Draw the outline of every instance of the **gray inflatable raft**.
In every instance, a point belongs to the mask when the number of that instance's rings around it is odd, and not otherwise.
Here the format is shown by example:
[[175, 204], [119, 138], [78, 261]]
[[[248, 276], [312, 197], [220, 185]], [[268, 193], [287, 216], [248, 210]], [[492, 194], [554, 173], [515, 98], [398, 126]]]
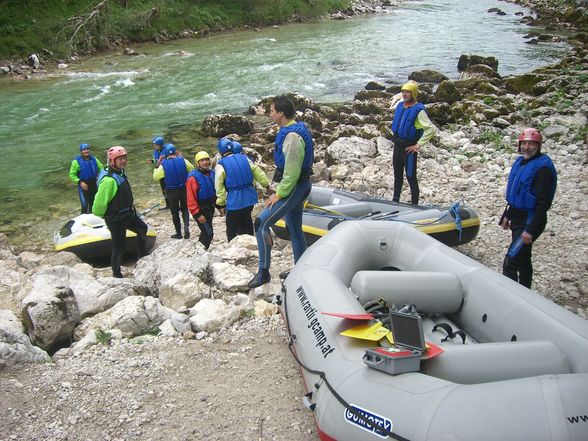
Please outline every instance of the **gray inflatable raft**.
[[[307, 244], [311, 245], [340, 223], [346, 221], [353, 221], [362, 219], [406, 223], [423, 232], [450, 246], [454, 246], [467, 243], [474, 239], [479, 232], [480, 221], [474, 210], [459, 204], [449, 207], [412, 205], [381, 199], [337, 189], [313, 185], [303, 213], [303, 230]], [[290, 236], [283, 220], [279, 220], [272, 229], [279, 238], [289, 240]]]
[[[300, 364], [307, 392], [306, 404], [313, 411], [321, 440], [374, 440], [379, 439], [468, 441], [473, 440], [588, 440], [588, 322], [534, 292], [406, 225], [381, 221], [344, 222], [305, 252], [283, 284], [282, 310], [291, 336], [291, 349]], [[362, 322], [345, 317], [360, 317], [367, 312], [361, 305], [379, 297], [394, 305], [414, 304], [421, 316], [425, 340], [441, 348], [443, 353], [427, 360], [418, 358], [415, 365], [400, 366], [399, 373], [372, 368], [375, 363], [364, 361], [374, 344], [339, 334]], [[445, 338], [454, 330], [457, 338]]]

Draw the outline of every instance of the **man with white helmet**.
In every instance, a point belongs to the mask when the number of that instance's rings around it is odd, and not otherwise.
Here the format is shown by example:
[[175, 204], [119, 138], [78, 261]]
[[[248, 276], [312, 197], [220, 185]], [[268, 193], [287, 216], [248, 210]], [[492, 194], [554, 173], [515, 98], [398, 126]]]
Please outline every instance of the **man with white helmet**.
[[112, 239], [112, 251], [111, 264], [114, 278], [122, 278], [121, 263], [125, 249], [126, 229], [131, 230], [137, 234], [137, 241], [138, 259], [146, 254], [145, 244], [146, 240], [147, 226], [137, 214], [133, 202], [133, 196], [130, 184], [125, 173], [127, 162], [127, 152], [122, 146], [114, 146], [107, 151], [108, 167], [99, 174], [98, 181], [98, 189], [92, 211], [94, 215], [104, 218]]
[[214, 213], [216, 201], [215, 178], [215, 171], [210, 169], [211, 161], [209, 154], [205, 151], [200, 151], [195, 156], [196, 167], [189, 174], [186, 183], [186, 188], [188, 209], [200, 229], [199, 240], [207, 250], [213, 239], [213, 228], [212, 221]]
[[417, 177], [417, 155], [420, 148], [428, 142], [434, 135], [435, 127], [427, 116], [424, 105], [417, 101], [419, 91], [416, 82], [408, 82], [401, 87], [402, 100], [396, 107], [392, 124], [393, 139], [394, 143], [393, 160], [394, 181], [393, 200], [399, 203], [403, 182], [403, 178], [405, 169], [411, 193], [411, 204], [418, 204], [420, 192]]
[[75, 157], [72, 162], [70, 167], [69, 174], [70, 180], [77, 185], [81, 206], [81, 214], [92, 213], [92, 207], [97, 189], [97, 178], [99, 173], [104, 167], [98, 158], [91, 154], [89, 145], [83, 142], [80, 146], [80, 154]]
[[518, 152], [522, 154], [515, 161], [510, 172], [506, 192], [506, 199], [508, 203], [500, 221], [500, 225], [503, 229], [512, 231], [512, 241], [503, 263], [503, 274], [529, 288], [531, 287], [533, 271], [531, 258], [532, 244], [541, 234], [545, 228], [547, 220], [547, 212], [551, 206], [555, 194], [557, 183], [557, 173], [553, 163], [548, 155], [541, 153], [543, 138], [540, 132], [533, 128], [525, 128], [518, 138]]

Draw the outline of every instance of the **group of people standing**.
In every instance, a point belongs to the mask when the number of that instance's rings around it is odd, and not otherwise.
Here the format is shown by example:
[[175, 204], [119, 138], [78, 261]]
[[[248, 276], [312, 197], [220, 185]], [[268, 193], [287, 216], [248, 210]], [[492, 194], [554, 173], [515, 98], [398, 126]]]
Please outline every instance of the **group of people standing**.
[[[216, 208], [226, 219], [227, 241], [241, 234], [256, 235], [259, 255], [258, 273], [247, 284], [252, 289], [269, 282], [272, 240], [270, 229], [280, 218], [284, 219], [292, 241], [294, 262], [298, 261], [306, 248], [302, 225], [304, 202], [310, 193], [314, 148], [312, 136], [304, 123], [295, 121], [296, 106], [288, 96], [277, 96], [270, 105], [270, 117], [280, 128], [275, 141], [273, 187], [264, 172], [243, 153], [241, 143], [223, 137], [218, 141], [217, 149], [221, 157], [213, 171], [209, 154], [202, 150], [195, 155], [195, 167], [171, 144], [165, 144], [162, 136], [155, 137], [153, 158], [148, 161], [154, 164], [153, 179], [160, 182], [175, 228], [174, 239], [190, 238], [190, 214], [200, 229], [199, 241], [208, 249], [214, 236], [212, 220]], [[557, 182], [557, 173], [550, 158], [541, 152], [543, 138], [536, 129], [525, 129], [517, 141], [520, 154], [510, 172], [506, 194], [508, 205], [499, 223], [503, 228], [512, 230], [512, 241], [503, 263], [503, 274], [528, 287], [532, 284], [531, 246], [545, 228], [547, 211], [552, 203]], [[90, 152], [88, 144], [80, 144], [80, 154], [72, 161], [69, 176], [78, 186], [83, 213], [90, 212], [104, 218], [113, 238], [112, 268], [114, 277], [122, 277], [120, 262], [124, 248], [125, 229], [135, 231], [139, 238], [139, 256], [143, 255], [147, 226], [135, 212], [130, 185], [124, 171], [127, 160], [126, 149], [118, 146], [108, 149], [108, 164], [106, 168]], [[419, 149], [434, 136], [435, 128], [426, 114], [425, 106], [417, 101], [419, 87], [413, 81], [402, 86], [392, 125], [394, 147], [393, 156], [394, 187], [393, 200], [399, 202], [405, 172], [409, 184], [412, 204], [418, 204], [417, 156]], [[265, 189], [264, 208], [253, 223], [251, 213], [258, 200], [256, 183]], [[279, 275], [286, 278], [287, 272]]]

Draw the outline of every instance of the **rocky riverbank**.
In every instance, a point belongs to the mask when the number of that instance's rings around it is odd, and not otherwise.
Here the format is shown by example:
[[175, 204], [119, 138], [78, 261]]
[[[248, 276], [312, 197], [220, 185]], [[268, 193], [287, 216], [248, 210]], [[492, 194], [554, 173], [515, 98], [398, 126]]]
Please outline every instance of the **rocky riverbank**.
[[[156, 249], [148, 256], [125, 267], [126, 279], [112, 279], [108, 268], [93, 268], [67, 253], [43, 256], [27, 252], [16, 255], [4, 238], [0, 246], [0, 358], [4, 368], [0, 370], [0, 439], [251, 439], [304, 440], [317, 439], [310, 412], [302, 405], [303, 388], [294, 362], [287, 349], [285, 331], [271, 299], [279, 290], [276, 274], [292, 265], [290, 244], [277, 239], [273, 252], [272, 283], [249, 293], [245, 285], [257, 267], [255, 240], [242, 236], [227, 245], [221, 219], [215, 219], [216, 240], [207, 252], [195, 240], [170, 241], [171, 223], [167, 212], [151, 212], [148, 220], [160, 233]], [[572, 49], [560, 63], [521, 76], [501, 78], [496, 69], [497, 60], [466, 56], [461, 59], [462, 80], [452, 81], [433, 71], [416, 71], [410, 76], [421, 83], [422, 97], [439, 132], [418, 158], [422, 203], [447, 204], [462, 199], [477, 211], [483, 224], [478, 239], [458, 250], [499, 271], [510, 238], [496, 224], [503, 210], [506, 179], [515, 156], [514, 143], [522, 127], [537, 126], [545, 135], [544, 151], [552, 157], [559, 173], [558, 189], [546, 230], [534, 246], [535, 290], [583, 317], [588, 318], [588, 182], [586, 170], [588, 163], [588, 46], [581, 36], [570, 41]], [[389, 140], [390, 106], [400, 86], [371, 83], [350, 102], [339, 106], [323, 105], [293, 94], [302, 120], [309, 124], [317, 143], [314, 183], [390, 198], [392, 185], [392, 146]], [[249, 115], [212, 115], [203, 123], [203, 131], [215, 137], [230, 134], [244, 143], [247, 153], [266, 168], [276, 130], [267, 123], [267, 100], [251, 107]], [[406, 186], [401, 200], [409, 200]]]

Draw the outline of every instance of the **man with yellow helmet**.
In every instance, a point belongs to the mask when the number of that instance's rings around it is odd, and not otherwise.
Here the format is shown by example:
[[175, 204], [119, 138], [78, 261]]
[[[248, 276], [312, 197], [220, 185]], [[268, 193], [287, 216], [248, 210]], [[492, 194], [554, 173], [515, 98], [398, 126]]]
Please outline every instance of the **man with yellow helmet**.
[[403, 183], [403, 178], [405, 169], [411, 193], [411, 203], [417, 205], [419, 198], [419, 189], [416, 170], [417, 158], [417, 153], [423, 145], [427, 143], [433, 136], [435, 132], [435, 128], [425, 111], [425, 106], [416, 100], [419, 92], [417, 83], [410, 81], [401, 87], [402, 100], [396, 107], [392, 124], [393, 139], [394, 143], [393, 159], [394, 183], [393, 200], [399, 202]]
[[212, 221], [216, 202], [215, 179], [215, 172], [210, 169], [211, 161], [209, 154], [205, 151], [199, 151], [195, 156], [195, 161], [196, 167], [189, 174], [186, 183], [187, 199], [188, 209], [200, 229], [200, 233], [199, 240], [206, 249], [208, 249], [213, 239], [213, 228]]

